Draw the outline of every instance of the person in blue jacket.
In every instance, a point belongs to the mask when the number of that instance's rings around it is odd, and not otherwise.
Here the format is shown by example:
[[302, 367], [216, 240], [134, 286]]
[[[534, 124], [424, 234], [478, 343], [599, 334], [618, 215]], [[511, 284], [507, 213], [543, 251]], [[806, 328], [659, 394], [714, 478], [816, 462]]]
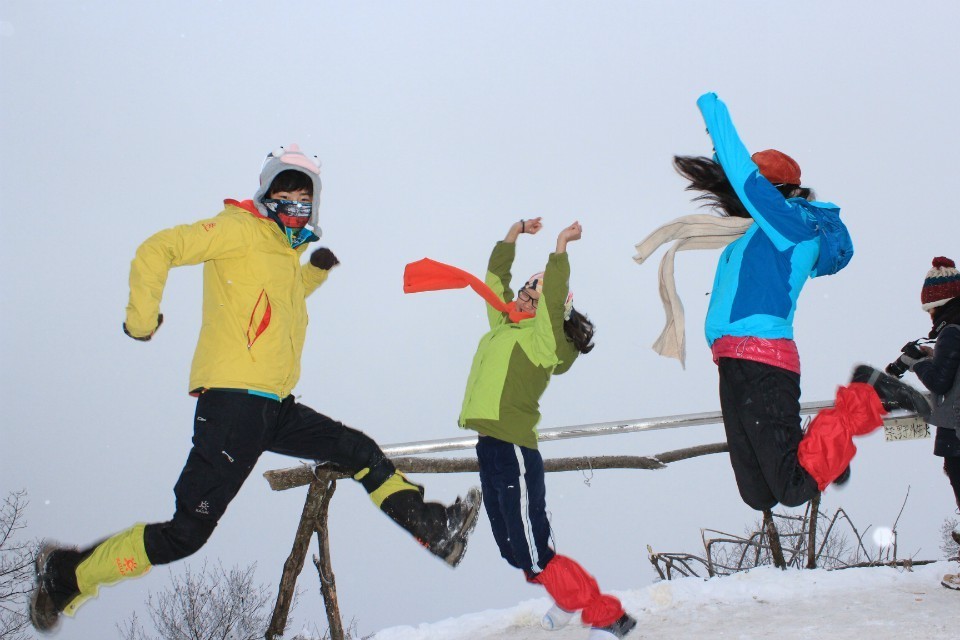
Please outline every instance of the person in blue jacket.
[[808, 278], [835, 273], [849, 261], [853, 248], [834, 203], [815, 201], [813, 191], [801, 185], [801, 170], [796, 160], [773, 148], [751, 155], [739, 138], [726, 107], [714, 93], [706, 93], [697, 102], [714, 146], [715, 158], [675, 156], [675, 169], [691, 183], [686, 189], [702, 192], [698, 197], [723, 215], [753, 218], [754, 223], [741, 236], [726, 247], [720, 256], [705, 323], [706, 337], [719, 371], [719, 394], [732, 467], [743, 502], [757, 510], [768, 510], [778, 503], [798, 507], [834, 481], [844, 482], [849, 475], [849, 464], [855, 451], [851, 438], [879, 428], [886, 406], [917, 410], [925, 405], [920, 393], [864, 364], [856, 369], [851, 384], [838, 390], [835, 408], [821, 411], [804, 434], [800, 417], [800, 356], [794, 340], [793, 321], [799, 295]]

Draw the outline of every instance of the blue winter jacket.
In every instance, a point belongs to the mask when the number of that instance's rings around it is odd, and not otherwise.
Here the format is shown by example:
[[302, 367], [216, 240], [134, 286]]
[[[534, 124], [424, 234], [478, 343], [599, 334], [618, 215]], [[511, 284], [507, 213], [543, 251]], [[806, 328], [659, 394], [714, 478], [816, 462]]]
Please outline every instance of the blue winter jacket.
[[709, 345], [722, 336], [749, 336], [768, 339], [793, 338], [793, 319], [799, 294], [807, 279], [815, 274], [820, 248], [816, 209], [825, 210], [838, 214], [839, 208], [832, 203], [810, 202], [802, 198], [786, 199], [759, 171], [737, 133], [725, 104], [712, 92], [701, 96], [697, 102], [714, 145], [715, 155], [740, 199], [755, 221], [743, 236], [726, 247], [719, 260], [705, 325], [706, 338]]

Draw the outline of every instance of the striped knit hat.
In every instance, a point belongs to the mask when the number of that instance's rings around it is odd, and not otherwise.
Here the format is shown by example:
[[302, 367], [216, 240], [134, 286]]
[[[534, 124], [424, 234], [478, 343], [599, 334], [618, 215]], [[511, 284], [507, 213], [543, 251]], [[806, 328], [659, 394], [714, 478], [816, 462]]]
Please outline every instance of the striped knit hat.
[[923, 310], [928, 311], [943, 305], [952, 299], [960, 296], [960, 275], [953, 260], [945, 257], [935, 257], [932, 262], [933, 267], [927, 274], [921, 291], [921, 301]]

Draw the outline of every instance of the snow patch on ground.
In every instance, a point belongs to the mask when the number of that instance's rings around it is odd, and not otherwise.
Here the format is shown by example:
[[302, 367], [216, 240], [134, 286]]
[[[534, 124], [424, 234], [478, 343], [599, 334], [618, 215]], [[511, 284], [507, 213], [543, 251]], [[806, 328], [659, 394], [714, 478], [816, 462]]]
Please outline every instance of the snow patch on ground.
[[[927, 640], [960, 638], [960, 592], [940, 586], [942, 575], [960, 570], [956, 563], [941, 562], [908, 569], [881, 567], [838, 570], [781, 571], [768, 566], [722, 578], [705, 579], [689, 578], [659, 582], [640, 589], [613, 593], [621, 599], [627, 611], [638, 619], [638, 627], [627, 638], [726, 638], [733, 639], [774, 638], [781, 640], [819, 638], [869, 640], [898, 640], [906, 635]], [[540, 629], [539, 620], [552, 603], [545, 597], [522, 602], [511, 609], [491, 610], [416, 626], [391, 627], [375, 634], [375, 640], [456, 640], [460, 639], [569, 640], [586, 638], [588, 632], [576, 616], [568, 627], [553, 632]]]

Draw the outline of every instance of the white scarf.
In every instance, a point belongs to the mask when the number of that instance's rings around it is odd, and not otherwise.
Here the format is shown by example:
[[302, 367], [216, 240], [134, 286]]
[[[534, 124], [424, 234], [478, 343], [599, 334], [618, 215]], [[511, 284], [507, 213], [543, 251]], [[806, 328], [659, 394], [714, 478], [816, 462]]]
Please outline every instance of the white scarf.
[[678, 218], [658, 228], [635, 246], [637, 253], [633, 259], [640, 265], [664, 243], [675, 241], [662, 258], [659, 268], [659, 291], [666, 317], [665, 327], [651, 347], [661, 356], [677, 358], [685, 368], [684, 310], [675, 286], [674, 261], [676, 252], [680, 250], [713, 249], [724, 247], [743, 235], [754, 222], [753, 218], [727, 217], [705, 214], [694, 214]]

